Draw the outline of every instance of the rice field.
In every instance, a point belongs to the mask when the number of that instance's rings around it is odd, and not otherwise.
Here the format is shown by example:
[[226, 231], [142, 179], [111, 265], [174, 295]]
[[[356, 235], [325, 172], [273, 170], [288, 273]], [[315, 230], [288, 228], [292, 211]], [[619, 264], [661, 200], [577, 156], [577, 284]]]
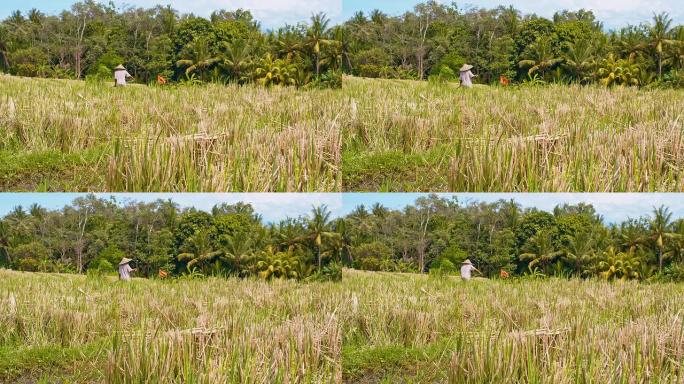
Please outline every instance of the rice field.
[[470, 90], [425, 82], [345, 77], [344, 82], [345, 92], [351, 104], [351, 115], [343, 130], [343, 188], [348, 191], [465, 192], [611, 192], [684, 191], [684, 93], [680, 90], [651, 90], [553, 85], [541, 87], [477, 87]]
[[423, 82], [345, 77], [343, 90], [307, 90], [211, 85], [197, 86], [112, 88], [110, 84], [58, 80], [0, 77], [0, 191], [224, 192], [311, 191], [322, 192], [357, 191], [558, 192], [613, 192], [684, 191], [684, 93], [676, 90], [647, 90], [553, 85], [544, 87], [478, 87], [467, 91], [450, 86]]
[[404, 274], [357, 272], [347, 272], [344, 283], [351, 295], [351, 308], [345, 311], [343, 331], [343, 365], [345, 382], [353, 383], [615, 383], [684, 383], [684, 286], [671, 285], [569, 280], [476, 280], [466, 283], [454, 278], [441, 278]]
[[376, 273], [347, 270], [341, 283], [307, 283], [224, 279], [135, 280], [127, 285], [108, 277], [23, 273], [0, 269], [0, 383], [153, 383], [267, 383], [678, 383], [684, 382], [684, 286], [672, 284], [649, 284], [550, 279], [476, 280], [466, 283], [455, 278], [393, 273]]
[[158, 281], [137, 279], [126, 285], [112, 278], [20, 273], [0, 269], [0, 383], [218, 383], [324, 383], [341, 382], [341, 318], [348, 294], [342, 284], [246, 281], [215, 279]]
[[347, 105], [338, 94], [341, 90], [318, 90], [302, 91], [291, 88], [263, 88], [252, 86], [218, 85], [163, 87], [130, 86], [126, 88], [113, 88], [110, 83], [20, 78], [0, 75], [0, 161], [0, 190], [9, 191], [188, 192], [341, 191], [341, 145], [340, 128]]

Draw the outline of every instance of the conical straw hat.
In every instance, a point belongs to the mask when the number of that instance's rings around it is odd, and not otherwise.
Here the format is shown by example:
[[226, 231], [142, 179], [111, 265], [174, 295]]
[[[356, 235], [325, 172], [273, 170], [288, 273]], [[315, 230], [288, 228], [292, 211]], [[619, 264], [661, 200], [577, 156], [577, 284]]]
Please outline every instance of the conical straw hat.
[[474, 66], [467, 64], [465, 64], [461, 67], [460, 71], [462, 72], [471, 70], [473, 67]]
[[123, 258], [119, 264], [120, 265], [124, 265], [130, 263], [132, 260], [128, 258]]
[[116, 71], [122, 70], [126, 70], [124, 66], [120, 64], [121, 65], [119, 65], [113, 69]]

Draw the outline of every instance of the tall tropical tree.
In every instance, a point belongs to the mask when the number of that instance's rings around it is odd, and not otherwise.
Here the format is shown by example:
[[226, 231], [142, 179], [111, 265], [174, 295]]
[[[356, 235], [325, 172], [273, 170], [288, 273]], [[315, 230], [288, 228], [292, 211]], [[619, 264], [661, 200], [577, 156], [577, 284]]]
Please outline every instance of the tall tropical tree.
[[591, 79], [591, 75], [596, 64], [594, 53], [594, 49], [591, 43], [588, 39], [582, 39], [570, 44], [565, 54], [563, 67], [580, 83], [585, 83]]
[[666, 48], [678, 44], [677, 40], [671, 38], [672, 26], [673, 21], [666, 12], [660, 14], [654, 15], [653, 23], [649, 29], [649, 40], [646, 46], [653, 50], [655, 53], [658, 64], [658, 75], [659, 79], [662, 79], [663, 67], [663, 62]]
[[220, 251], [215, 251], [212, 247], [208, 230], [198, 230], [193, 236], [188, 239], [187, 247], [190, 252], [181, 253], [177, 257], [178, 262], [187, 262], [187, 270], [189, 271], [198, 266], [203, 272], [206, 272], [206, 267], [217, 259], [224, 252]]
[[332, 229], [331, 214], [326, 205], [312, 208], [311, 216], [308, 222], [308, 231], [307, 238], [314, 246], [319, 272], [322, 270], [322, 258], [321, 254], [323, 245], [332, 239], [340, 236]]
[[249, 263], [253, 258], [253, 239], [245, 232], [240, 231], [231, 236], [227, 236], [224, 240], [225, 244], [222, 260], [226, 261], [230, 266], [231, 270], [241, 277], [247, 275], [249, 271], [247, 267]]
[[319, 13], [312, 16], [310, 25], [307, 31], [307, 39], [306, 44], [312, 53], [314, 57], [316, 76], [320, 76], [321, 68], [322, 51], [333, 43], [334, 40], [328, 38], [329, 30], [328, 28], [330, 21], [324, 13]]
[[293, 27], [288, 26], [279, 30], [277, 37], [277, 50], [280, 57], [284, 57], [289, 60], [293, 60], [299, 57], [304, 47], [304, 43], [302, 35]]
[[596, 253], [594, 241], [591, 237], [590, 232], [580, 232], [570, 239], [569, 245], [563, 257], [562, 257], [565, 262], [572, 267], [574, 274], [579, 277], [583, 276], [588, 271], [588, 267], [593, 263], [596, 257]]
[[545, 37], [541, 37], [531, 44], [525, 52], [523, 56], [527, 58], [518, 62], [518, 66], [523, 69], [528, 69], [528, 75], [532, 77], [535, 73], [539, 73], [542, 78], [545, 78], [547, 72], [563, 62], [563, 59], [558, 57], [554, 54], [550, 39]]
[[684, 26], [680, 26], [673, 34], [676, 40], [676, 44], [674, 44], [670, 50], [668, 61], [672, 66], [674, 68], [680, 69], [684, 69]]
[[251, 53], [251, 49], [244, 40], [238, 39], [226, 45], [226, 53], [221, 64], [221, 67], [226, 70], [231, 78], [239, 83], [246, 81], [248, 79], [247, 74], [252, 63]]
[[680, 235], [671, 231], [672, 212], [670, 212], [668, 208], [662, 206], [653, 210], [653, 218], [649, 221], [650, 231], [649, 239], [654, 242], [658, 256], [659, 272], [662, 272], [664, 264], [666, 242], [673, 239], [680, 237]]
[[556, 250], [553, 244], [553, 240], [552, 233], [547, 230], [542, 230], [529, 239], [526, 247], [529, 251], [518, 256], [520, 260], [528, 262], [528, 270], [533, 270], [537, 267], [541, 267], [546, 273], [546, 267], [560, 258], [565, 252]]
[[194, 73], [198, 73], [201, 80], [205, 82], [206, 78], [205, 75], [209, 69], [221, 61], [221, 59], [212, 55], [209, 46], [208, 39], [200, 38], [192, 41], [186, 46], [183, 52], [185, 59], [178, 60], [175, 65], [179, 68], [184, 68], [187, 77]]

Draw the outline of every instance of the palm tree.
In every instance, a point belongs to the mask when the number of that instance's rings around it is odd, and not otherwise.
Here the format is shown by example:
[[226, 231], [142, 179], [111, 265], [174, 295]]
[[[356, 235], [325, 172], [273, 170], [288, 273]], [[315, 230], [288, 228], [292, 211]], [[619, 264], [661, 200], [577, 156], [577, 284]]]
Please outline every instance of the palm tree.
[[654, 16], [654, 24], [649, 29], [649, 37], [650, 41], [644, 46], [654, 50], [656, 54], [658, 63], [658, 73], [659, 79], [662, 79], [663, 63], [663, 58], [666, 45], [667, 46], [677, 45], [677, 41], [670, 38], [672, 24], [672, 20], [667, 13], [662, 13]]
[[208, 41], [205, 39], [196, 39], [187, 44], [184, 50], [185, 59], [178, 60], [175, 65], [179, 68], [185, 68], [185, 73], [188, 78], [193, 73], [198, 72], [201, 80], [205, 81], [205, 73], [213, 66], [220, 61], [220, 58], [212, 56], [209, 47]]
[[564, 254], [564, 252], [555, 250], [553, 244], [553, 240], [552, 233], [547, 230], [542, 230], [529, 239], [527, 247], [531, 252], [524, 253], [519, 256], [520, 261], [529, 261], [528, 268], [530, 271], [539, 265], [545, 270], [545, 266], [555, 261]]
[[297, 85], [296, 74], [297, 69], [295, 65], [287, 61], [279, 59], [274, 59], [272, 55], [269, 52], [258, 64], [254, 72], [254, 76], [257, 82], [262, 85], [268, 87], [275, 85], [281, 85], [286, 86]]
[[625, 59], [617, 59], [614, 54], [610, 53], [608, 57], [602, 60], [601, 65], [597, 73], [602, 84], [608, 87], [615, 85], [624, 86], [638, 86], [642, 84], [639, 78], [641, 71], [641, 67], [637, 64], [635, 62], [633, 58]]
[[640, 259], [633, 249], [631, 249], [627, 252], [617, 252], [615, 248], [611, 246], [602, 254], [602, 259], [598, 264], [598, 270], [603, 278], [610, 280], [614, 278], [619, 278], [624, 281], [630, 279], [639, 279], [643, 276], [639, 272], [642, 267], [642, 263]]
[[668, 60], [674, 69], [675, 68], [684, 69], [684, 26], [680, 26], [677, 30], [677, 32], [673, 34], [678, 44], [673, 45]]
[[319, 13], [312, 16], [310, 25], [307, 31], [307, 39], [306, 46], [310, 49], [314, 56], [315, 62], [316, 75], [319, 76], [321, 67], [321, 53], [324, 48], [332, 44], [333, 40], [328, 39], [328, 27], [330, 20], [326, 17], [324, 13]]
[[671, 240], [680, 237], [680, 235], [670, 231], [671, 227], [672, 212], [670, 212], [668, 208], [661, 206], [653, 211], [654, 218], [649, 221], [650, 231], [651, 232], [648, 239], [654, 242], [658, 253], [659, 272], [662, 273], [664, 262], [664, 252], [666, 240]]
[[669, 250], [665, 253], [678, 261], [684, 260], [684, 220], [680, 219], [673, 226], [674, 230], [678, 235], [669, 245]]
[[220, 64], [222, 68], [229, 72], [230, 76], [239, 83], [247, 80], [246, 73], [251, 65], [251, 48], [246, 44], [244, 40], [238, 39], [226, 46], [226, 55], [223, 59], [223, 63]]
[[204, 230], [198, 230], [193, 236], [188, 239], [191, 250], [191, 252], [182, 253], [177, 256], [178, 262], [187, 262], [187, 270], [191, 271], [196, 265], [203, 269], [210, 263], [216, 260], [223, 252], [219, 251], [215, 251], [212, 249], [208, 231]]
[[563, 258], [564, 261], [571, 265], [576, 275], [580, 277], [587, 272], [586, 267], [590, 265], [595, 260], [596, 254], [594, 247], [594, 241], [588, 232], [581, 232], [570, 239], [570, 243]]
[[341, 262], [348, 261], [350, 266], [353, 262], [352, 247], [352, 237], [345, 219], [341, 218], [336, 221], [335, 226], [335, 230], [339, 236], [336, 243], [338, 244], [337, 251], [338, 249], [338, 257]]
[[521, 68], [528, 68], [528, 75], [531, 76], [538, 72], [539, 72], [542, 78], [545, 79], [546, 72], [561, 63], [562, 63], [563, 59], [555, 57], [552, 47], [550, 39], [543, 37], [545, 38], [540, 38], [530, 45], [526, 51], [526, 55], [529, 59], [522, 60], [517, 64]]
[[564, 58], [564, 67], [581, 83], [587, 82], [589, 79], [595, 65], [594, 48], [588, 39], [582, 39], [570, 44], [567, 52]]
[[336, 53], [337, 51], [336, 57], [339, 57], [340, 62], [342, 66], [346, 66], [349, 71], [353, 71], [353, 64], [351, 59], [352, 43], [350, 36], [345, 27], [341, 26], [335, 26], [332, 32], [334, 43]]
[[327, 210], [327, 206], [323, 205], [318, 207], [313, 207], [312, 211], [312, 215], [308, 222], [308, 231], [307, 238], [313, 243], [317, 258], [318, 270], [321, 271], [322, 267], [321, 249], [324, 243], [328, 242], [331, 239], [339, 236], [340, 235], [331, 229], [331, 220], [330, 222], [331, 212]]
[[245, 275], [249, 272], [246, 266], [253, 256], [253, 242], [246, 232], [238, 232], [230, 236], [228, 236], [224, 239], [226, 244], [222, 258], [224, 261], [230, 264], [232, 269], [241, 277]]
[[301, 36], [293, 27], [288, 26], [278, 31], [277, 41], [278, 53], [281, 57], [286, 57], [289, 61], [298, 58], [303, 47], [303, 44]]
[[629, 221], [631, 222], [621, 224], [620, 229], [619, 235], [620, 245], [625, 249], [629, 249], [640, 250], [644, 247], [643, 240], [644, 228], [633, 221]]
[[285, 252], [275, 252], [274, 248], [269, 246], [259, 254], [259, 260], [256, 264], [259, 276], [264, 279], [268, 280], [273, 278], [284, 279], [288, 278], [297, 279], [301, 279], [309, 276], [313, 270], [312, 266], [303, 264], [299, 258], [290, 248]]

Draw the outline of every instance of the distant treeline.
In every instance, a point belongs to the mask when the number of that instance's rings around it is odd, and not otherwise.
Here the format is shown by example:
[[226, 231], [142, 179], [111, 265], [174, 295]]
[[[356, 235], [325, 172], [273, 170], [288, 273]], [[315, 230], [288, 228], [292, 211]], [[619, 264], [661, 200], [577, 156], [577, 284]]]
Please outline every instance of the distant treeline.
[[344, 228], [343, 222], [331, 220], [330, 212], [324, 207], [316, 208], [307, 216], [266, 225], [249, 204], [217, 205], [209, 212], [192, 209], [181, 209], [170, 200], [151, 203], [131, 202], [121, 205], [113, 199], [99, 199], [92, 195], [76, 199], [71, 205], [60, 210], [50, 211], [36, 204], [26, 208], [18, 207], [0, 220], [0, 267], [36, 272], [115, 273], [118, 263], [125, 257], [133, 259], [133, 267], [139, 269], [138, 276], [147, 277], [157, 276], [160, 270], [170, 274], [196, 276], [223, 276], [273, 278], [337, 280], [341, 278], [341, 263], [344, 247], [339, 230]]
[[431, 196], [418, 199], [415, 204], [400, 211], [390, 210], [380, 205], [369, 207], [360, 206], [345, 218], [346, 224], [345, 238], [349, 238], [351, 263], [357, 269], [381, 271], [405, 271], [439, 273], [457, 273], [463, 261], [469, 258], [487, 277], [499, 276], [502, 269], [511, 275], [598, 277], [609, 279], [644, 279], [684, 280], [684, 219], [672, 219], [672, 214], [664, 207], [656, 209], [650, 215], [607, 226], [591, 205], [584, 204], [559, 206], [550, 212], [534, 209], [523, 209], [513, 201], [501, 201], [494, 203], [461, 203], [456, 200]]
[[308, 24], [285, 26], [274, 31], [264, 32], [248, 10], [214, 11], [209, 19], [186, 14], [180, 14], [169, 6], [158, 6], [150, 9], [136, 8], [116, 9], [112, 4], [106, 5], [87, 0], [73, 5], [71, 9], [56, 16], [48, 16], [36, 9], [23, 14], [17, 11], [0, 23], [0, 70], [19, 76], [69, 78], [89, 78], [111, 79], [114, 66], [124, 64], [139, 83], [153, 83], [159, 74], [166, 79], [196, 83], [203, 81], [246, 83], [254, 82], [268, 86], [272, 85], [340, 87], [342, 60], [341, 27], [330, 28], [330, 21], [322, 14], [314, 15]]
[[111, 199], [99, 199], [91, 195], [77, 199], [61, 210], [49, 211], [35, 204], [27, 208], [18, 207], [0, 220], [0, 266], [27, 271], [62, 272], [113, 271], [123, 257], [133, 258], [142, 276], [156, 276], [160, 269], [176, 275], [206, 275], [295, 279], [340, 278], [342, 265], [364, 270], [447, 274], [456, 273], [465, 259], [470, 259], [486, 276], [497, 277], [502, 269], [511, 275], [556, 276], [589, 278], [684, 281], [684, 219], [674, 219], [668, 208], [660, 207], [649, 214], [617, 224], [606, 224], [591, 205], [583, 204], [558, 206], [551, 212], [530, 208], [524, 209], [513, 201], [461, 203], [457, 200], [432, 196], [421, 198], [402, 210], [391, 210], [379, 204], [368, 207], [360, 206], [347, 216], [335, 219], [325, 207], [318, 207], [297, 217], [266, 225], [248, 204], [218, 205], [209, 212], [180, 208], [170, 200], [151, 203], [130, 202], [122, 205]]
[[551, 20], [534, 15], [525, 15], [512, 7], [459, 9], [455, 4], [447, 5], [430, 1], [415, 6], [413, 11], [394, 17], [377, 10], [367, 15], [360, 11], [345, 23], [347, 33], [344, 44], [349, 47], [350, 72], [356, 76], [393, 78], [450, 80], [457, 77], [460, 68], [465, 62], [474, 65], [482, 83], [496, 83], [502, 75], [513, 81], [583, 83], [601, 83], [605, 85], [654, 86], [684, 87], [684, 27], [675, 25], [667, 14], [654, 15], [652, 22], [607, 32], [591, 11], [583, 10], [557, 12]]

